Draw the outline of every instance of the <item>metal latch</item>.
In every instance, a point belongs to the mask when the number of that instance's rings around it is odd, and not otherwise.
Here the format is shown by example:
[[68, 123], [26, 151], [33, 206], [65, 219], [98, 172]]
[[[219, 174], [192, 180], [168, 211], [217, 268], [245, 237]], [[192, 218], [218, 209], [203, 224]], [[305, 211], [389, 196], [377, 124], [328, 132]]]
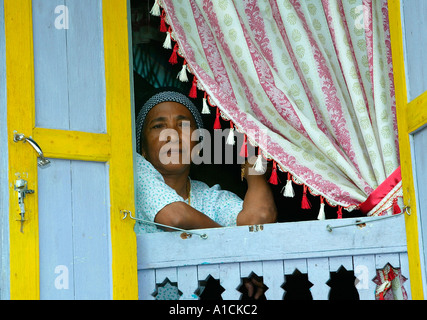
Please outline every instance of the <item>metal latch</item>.
[[14, 190], [18, 192], [18, 201], [20, 213], [20, 220], [16, 220], [21, 222], [21, 226], [20, 230], [23, 234], [23, 224], [25, 220], [25, 209], [24, 200], [26, 196], [26, 194], [33, 194], [35, 190], [32, 190], [28, 189], [27, 181], [23, 179], [19, 179], [15, 181]]
[[38, 163], [39, 167], [44, 168], [48, 167], [50, 164], [50, 160], [46, 159], [39, 145], [30, 137], [26, 137], [24, 134], [15, 132], [14, 135], [13, 141], [16, 142], [23, 141], [24, 143], [27, 142], [34, 148], [38, 155]]

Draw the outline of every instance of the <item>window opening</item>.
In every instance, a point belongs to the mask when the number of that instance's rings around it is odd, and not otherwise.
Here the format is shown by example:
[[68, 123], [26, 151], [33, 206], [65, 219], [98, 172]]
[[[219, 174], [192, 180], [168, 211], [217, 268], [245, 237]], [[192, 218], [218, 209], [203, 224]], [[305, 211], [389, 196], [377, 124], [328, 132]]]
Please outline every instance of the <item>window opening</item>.
[[263, 277], [258, 276], [258, 275], [252, 271], [249, 277], [243, 278], [241, 284], [237, 290], [242, 293], [240, 300], [260, 300], [258, 301], [266, 300], [265, 292], [269, 289], [263, 282]]
[[353, 271], [348, 271], [342, 266], [335, 272], [330, 272], [330, 280], [326, 284], [331, 288], [329, 294], [329, 300], [359, 300], [359, 295], [355, 285], [356, 279]]
[[[132, 0], [131, 5], [133, 49], [134, 82], [135, 116], [136, 117], [146, 94], [156, 88], [163, 87], [174, 87], [184, 92], [190, 92], [192, 85], [191, 79], [187, 82], [180, 81], [177, 76], [183, 66], [179, 63], [173, 65], [168, 62], [172, 51], [163, 47], [165, 35], [159, 29], [160, 17], [151, 15], [150, 11], [154, 4], [154, 0]], [[212, 157], [211, 162], [198, 165], [192, 165], [190, 175], [192, 179], [202, 181], [211, 186], [219, 184], [223, 190], [228, 190], [233, 192], [243, 199], [247, 189], [246, 181], [241, 182], [240, 173], [240, 164], [243, 159], [239, 156], [240, 148], [237, 142], [233, 147], [225, 143], [227, 137], [224, 136], [222, 140], [223, 158], [218, 165], [218, 159], [214, 159], [215, 155], [211, 151]], [[320, 207], [319, 199], [307, 192], [307, 197], [311, 205], [309, 210], [301, 208], [301, 200], [303, 193], [303, 185], [292, 184], [296, 196], [289, 198], [283, 196], [283, 184], [287, 179], [286, 174], [277, 169], [278, 179], [282, 182], [277, 185], [270, 184], [278, 212], [277, 222], [290, 222], [314, 220], [318, 219]], [[206, 129], [210, 131], [212, 137], [214, 137], [214, 125], [216, 116], [214, 111], [209, 114], [202, 114], [204, 124]], [[336, 219], [338, 207], [324, 206], [325, 219]], [[197, 89], [197, 98], [191, 99], [201, 112], [203, 104], [203, 93]], [[232, 148], [234, 163], [229, 165], [224, 158], [224, 148]], [[350, 212], [342, 210], [342, 218], [351, 218], [364, 216], [355, 210]], [[228, 128], [229, 123], [220, 117], [221, 128]], [[236, 141], [243, 141], [242, 134], [235, 131]], [[272, 169], [272, 162], [268, 162], [267, 177]]]
[[284, 295], [283, 300], [314, 300], [311, 294], [310, 289], [313, 285], [308, 279], [308, 275], [301, 273], [297, 268], [293, 273], [285, 276], [285, 283], [281, 286], [285, 291]]
[[182, 294], [183, 293], [179, 290], [176, 282], [172, 282], [166, 277], [163, 282], [156, 284], [156, 289], [154, 293], [152, 294], [155, 298], [157, 300], [179, 300], [179, 298]]
[[225, 290], [220, 284], [220, 280], [213, 278], [210, 274], [205, 280], [201, 281], [199, 281], [199, 287], [196, 291], [196, 294], [199, 296], [200, 300], [223, 300], [221, 295]]
[[407, 293], [403, 285], [407, 279], [401, 273], [401, 268], [395, 268], [388, 262], [383, 269], [377, 270], [376, 276], [373, 280], [374, 283], [377, 284], [376, 289], [376, 294], [375, 296], [376, 300], [407, 300], [408, 298]]

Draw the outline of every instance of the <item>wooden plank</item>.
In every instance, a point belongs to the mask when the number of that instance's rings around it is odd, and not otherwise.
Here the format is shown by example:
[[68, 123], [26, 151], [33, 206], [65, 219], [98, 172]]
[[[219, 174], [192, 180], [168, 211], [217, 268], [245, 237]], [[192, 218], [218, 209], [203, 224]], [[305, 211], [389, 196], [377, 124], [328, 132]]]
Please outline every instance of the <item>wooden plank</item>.
[[106, 164], [93, 162], [72, 161], [71, 169], [72, 173], [73, 233], [73, 240], [76, 299], [112, 299], [112, 284], [111, 263], [110, 212], [105, 204], [109, 204], [108, 189], [108, 178]]
[[408, 296], [408, 300], [412, 300], [411, 285], [411, 283], [409, 273], [409, 268], [408, 257], [407, 253], [401, 253], [400, 256], [401, 273], [403, 277], [405, 277], [407, 280], [403, 283], [403, 287], [404, 287], [406, 291]]
[[[2, 157], [0, 157], [0, 181], [9, 181], [8, 149], [7, 112], [7, 103], [6, 94], [7, 90], [6, 83], [6, 58], [5, 60], [6, 48], [4, 14], [4, 1], [0, 1], [0, 107], [0, 121], [0, 150], [2, 150]], [[0, 299], [5, 300], [10, 300], [10, 288], [9, 281], [10, 277], [9, 268], [9, 252], [8, 221], [9, 219], [8, 214], [3, 214], [0, 220], [0, 236], [2, 240], [0, 244], [0, 268], [3, 272], [3, 275], [0, 279]], [[7, 183], [0, 183], [0, 199], [9, 199], [9, 188]], [[0, 212], [7, 213], [9, 212], [9, 201], [0, 201]]]
[[423, 31], [427, 26], [425, 21], [425, 17], [427, 14], [427, 4], [423, 1], [402, 0], [402, 10], [404, 22], [405, 51], [405, 62], [408, 86], [408, 97], [409, 101], [413, 100], [427, 90], [427, 80], [426, 76], [427, 72], [427, 67], [425, 63], [425, 58], [423, 53], [427, 50], [427, 34]]
[[400, 0], [388, 1], [390, 36], [392, 53], [396, 102], [400, 156], [402, 175], [402, 183], [403, 197], [405, 201], [405, 205], [409, 205], [411, 209], [411, 215], [405, 217], [405, 221], [407, 241], [407, 247], [410, 269], [412, 285], [412, 293], [414, 299], [424, 299], [423, 286], [423, 278], [421, 269], [417, 211], [417, 207], [415, 194], [411, 152], [410, 133], [408, 130], [408, 124], [413, 114], [408, 111], [408, 104], [405, 63], [403, 30], [402, 15], [401, 9], [402, 5]]
[[[66, 30], [67, 35], [68, 90], [68, 94], [70, 115], [70, 130], [97, 133], [106, 133], [106, 99], [104, 51], [103, 27], [102, 0], [96, 0], [88, 1], [83, 5], [79, 0], [67, 0], [66, 4], [68, 8], [70, 29]], [[123, 38], [128, 32], [127, 28], [124, 30], [121, 29]], [[115, 6], [111, 0], [107, 5], [108, 6]]]
[[179, 267], [177, 272], [178, 276], [178, 288], [182, 293], [179, 300], [198, 300], [199, 297], [197, 296], [196, 292], [198, 285], [197, 266], [186, 266], [184, 267]]
[[242, 278], [246, 278], [250, 276], [253, 272], [254, 273], [259, 276], [263, 276], [263, 265], [261, 261], [255, 261], [253, 262], [242, 262], [240, 265], [240, 273]]
[[424, 92], [423, 94], [416, 98], [407, 105], [408, 111], [412, 116], [407, 119], [408, 124], [407, 125], [407, 132], [414, 132], [418, 130], [424, 126], [427, 122], [427, 92]]
[[282, 300], [284, 295], [284, 291], [282, 287], [285, 281], [284, 274], [284, 268], [283, 261], [279, 260], [273, 261], [262, 261], [263, 273], [263, 280], [264, 284], [269, 288], [265, 293], [267, 300]]
[[[34, 95], [34, 64], [32, 18], [31, 0], [20, 1], [6, 0], [4, 6], [6, 62], [7, 102], [7, 126], [9, 177], [9, 227], [10, 287], [10, 299], [39, 299], [39, 243], [37, 193], [37, 167], [36, 156], [30, 146], [13, 142], [13, 135], [15, 130], [26, 135], [30, 135], [35, 122], [34, 115], [35, 100]], [[25, 223], [25, 233], [20, 233], [20, 222], [15, 221], [19, 211], [17, 192], [12, 188], [18, 176], [25, 178], [28, 182], [28, 188], [35, 190], [34, 194], [27, 196], [25, 200], [26, 215], [28, 219]]]
[[339, 256], [337, 257], [333, 257], [329, 258], [329, 267], [331, 272], [337, 272], [342, 265], [347, 271], [353, 270], [353, 261], [352, 256]]
[[241, 293], [237, 289], [241, 284], [240, 267], [239, 263], [229, 263], [225, 264], [220, 264], [220, 284], [225, 290], [221, 295], [224, 300], [240, 300]]
[[166, 278], [170, 280], [170, 282], [175, 283], [178, 281], [177, 274], [177, 268], [170, 267], [172, 268], [166, 268], [156, 269], [156, 283], [159, 284], [163, 283], [166, 279]]
[[155, 300], [155, 297], [153, 295], [156, 289], [156, 281], [155, 270], [139, 270], [138, 273], [138, 287], [139, 295], [138, 299], [143, 300]]
[[39, 207], [39, 222], [40, 238], [39, 243], [40, 251], [44, 253], [40, 257], [40, 299], [74, 299], [74, 272], [73, 249], [73, 221], [71, 193], [72, 193], [71, 172], [71, 164], [69, 160], [62, 160], [52, 159], [49, 170], [39, 169], [38, 179], [39, 193], [38, 197]]
[[70, 125], [69, 113], [68, 92], [67, 33], [66, 29], [57, 29], [55, 22], [59, 15], [55, 12], [56, 8], [64, 5], [64, 0], [34, 0], [32, 13], [33, 23], [34, 52], [35, 102], [35, 120], [36, 126], [41, 127], [68, 130]]
[[[361, 219], [350, 219], [269, 224], [265, 225], [263, 231], [255, 232], [250, 232], [247, 226], [228, 228], [206, 229], [202, 231], [208, 235], [208, 240], [195, 236], [189, 239], [181, 239], [179, 232], [162, 232], [138, 235], [138, 268], [154, 268], [171, 266], [192, 265], [211, 263], [220, 263], [271, 260], [284, 260], [319, 257], [348, 256], [373, 253], [377, 254], [393, 252], [406, 252], [404, 217], [398, 216], [380, 221], [369, 223], [363, 228], [358, 228], [354, 226], [335, 229], [331, 233], [325, 229], [328, 224], [338, 225], [351, 223]], [[304, 242], [299, 240], [301, 234], [308, 235]], [[167, 243], [167, 246], [159, 247], [157, 243]], [[253, 243], [257, 245], [255, 251], [253, 247]]]
[[33, 137], [42, 149], [45, 157], [49, 158], [70, 159], [74, 160], [97, 161], [105, 162], [109, 160], [111, 156], [111, 137], [107, 134], [99, 134], [74, 131], [39, 128], [35, 128], [33, 132]]
[[213, 277], [215, 279], [219, 279], [219, 271], [220, 273], [219, 265], [217, 264], [212, 264], [214, 265], [207, 264], [209, 265], [199, 265], [198, 268], [198, 280], [200, 281], [204, 281], [207, 279], [209, 275]]
[[376, 267], [377, 270], [382, 269], [389, 263], [393, 268], [400, 268], [400, 257], [398, 253], [390, 253], [388, 254], [379, 254], [375, 255]]
[[326, 283], [330, 278], [328, 258], [314, 258], [312, 259], [307, 259], [308, 273], [308, 279], [313, 285], [310, 290], [313, 298], [313, 300], [328, 300], [330, 288]]
[[356, 289], [358, 290], [360, 300], [375, 300], [375, 296], [376, 284], [372, 281], [376, 275], [375, 255], [359, 255], [353, 257], [354, 271], [355, 275], [357, 279]]
[[291, 260], [285, 260], [284, 263], [284, 270], [286, 275], [292, 274], [297, 269], [302, 273], [307, 273], [307, 260], [305, 259], [293, 259]]
[[135, 222], [131, 219], [122, 220], [121, 210], [128, 210], [135, 213], [133, 158], [134, 153], [132, 124], [130, 120], [133, 119], [133, 107], [131, 97], [131, 81], [132, 71], [130, 59], [129, 36], [129, 22], [130, 18], [128, 5], [130, 1], [114, 0], [103, 0], [102, 7], [105, 71], [107, 123], [107, 132], [111, 138], [111, 157], [109, 161], [111, 229], [112, 260], [114, 299], [134, 299], [138, 298], [137, 259], [135, 253], [137, 249], [134, 228]]

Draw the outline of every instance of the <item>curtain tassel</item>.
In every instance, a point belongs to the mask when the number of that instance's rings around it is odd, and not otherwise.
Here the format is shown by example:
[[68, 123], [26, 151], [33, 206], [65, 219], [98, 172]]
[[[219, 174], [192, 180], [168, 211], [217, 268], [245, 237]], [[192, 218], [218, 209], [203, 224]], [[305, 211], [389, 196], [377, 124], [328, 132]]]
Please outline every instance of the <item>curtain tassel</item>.
[[399, 205], [398, 204], [398, 198], [396, 197], [393, 201], [393, 215], [395, 215], [401, 213], [401, 210]]
[[232, 122], [230, 120], [230, 128], [228, 136], [226, 142], [226, 144], [231, 145], [235, 145], [234, 132], [234, 127]]
[[178, 60], [177, 62], [177, 51], [179, 47], [178, 48], [178, 43], [175, 43], [175, 46], [174, 46], [172, 54], [169, 60], [169, 63], [174, 64], [172, 65], [177, 64]]
[[177, 77], [177, 79], [178, 77], [181, 82], [188, 82], [187, 71], [186, 61], [184, 61], [181, 71], [178, 73]]
[[189, 94], [190, 99], [191, 98], [197, 98], [197, 79], [195, 75], [193, 78], [192, 86]]
[[163, 10], [161, 15], [160, 18], [161, 18], [160, 25], [160, 32], [167, 32], [167, 26], [166, 28], [165, 18], [166, 14], [164, 10]]
[[324, 210], [325, 206], [324, 199], [321, 195], [320, 198], [320, 202], [321, 200], [319, 212], [317, 219], [320, 220], [325, 220], [325, 208]]
[[276, 161], [273, 160], [273, 166], [272, 173], [270, 177], [268, 182], [271, 184], [276, 185], [278, 185], [279, 181], [278, 175], [277, 172], [277, 165]]
[[285, 186], [283, 187], [281, 192], [282, 192], [284, 197], [293, 198], [295, 195], [294, 189], [293, 188], [291, 175], [288, 171], [287, 178], [287, 182]]
[[265, 171], [264, 165], [263, 162], [263, 158], [262, 153], [260, 148], [258, 146], [258, 152], [257, 159], [253, 167], [254, 168], [256, 172], [260, 173], [264, 173]]
[[202, 102], [203, 107], [201, 113], [204, 114], [209, 114], [211, 113], [209, 109], [209, 107], [207, 103], [207, 97], [206, 99], [207, 94], [205, 91], [203, 99], [203, 104]]
[[240, 150], [240, 156], [244, 158], [246, 158], [248, 156], [247, 143], [247, 137], [248, 136], [244, 135], [244, 140]]
[[305, 184], [303, 187], [303, 194], [301, 206], [302, 209], [309, 209], [311, 208], [311, 204], [308, 199], [307, 194], [307, 187]]
[[214, 130], [219, 130], [221, 129], [220, 116], [220, 112], [218, 106], [216, 109], [216, 116], [214, 124]]
[[170, 26], [167, 32], [167, 35], [163, 44], [163, 48], [168, 49], [172, 49], [171, 33], [171, 29]]
[[154, 16], [160, 16], [160, 7], [158, 1], [159, 0], [156, 0], [154, 3], [154, 4], [151, 10], [150, 9], [150, 14]]
[[343, 215], [342, 211], [342, 207], [340, 206], [338, 206], [337, 215], [337, 219], [342, 219], [342, 213]]

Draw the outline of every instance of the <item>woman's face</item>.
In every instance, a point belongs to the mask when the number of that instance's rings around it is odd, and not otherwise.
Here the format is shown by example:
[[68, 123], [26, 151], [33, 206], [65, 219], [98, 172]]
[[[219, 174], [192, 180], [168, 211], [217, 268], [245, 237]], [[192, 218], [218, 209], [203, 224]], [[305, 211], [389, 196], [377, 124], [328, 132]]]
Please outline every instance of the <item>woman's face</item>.
[[151, 109], [148, 113], [145, 120], [143, 130], [143, 137], [141, 143], [142, 155], [162, 174], [180, 173], [190, 168], [191, 156], [191, 151], [198, 141], [191, 141], [192, 132], [197, 128], [194, 118], [189, 110], [181, 104], [176, 102], [162, 102]]

